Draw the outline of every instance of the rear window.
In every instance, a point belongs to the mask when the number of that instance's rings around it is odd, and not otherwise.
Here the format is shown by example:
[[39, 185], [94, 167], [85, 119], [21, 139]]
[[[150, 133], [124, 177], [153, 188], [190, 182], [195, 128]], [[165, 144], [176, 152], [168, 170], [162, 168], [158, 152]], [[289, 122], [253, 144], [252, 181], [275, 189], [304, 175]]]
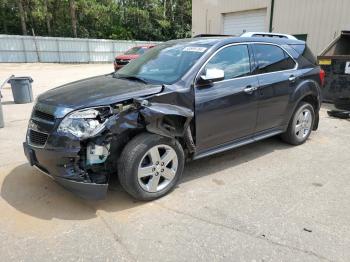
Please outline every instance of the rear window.
[[268, 73], [292, 69], [295, 67], [295, 63], [293, 59], [281, 48], [277, 46], [273, 45], [261, 44], [255, 44], [254, 46], [255, 52], [255, 56], [258, 63], [258, 73]]
[[312, 64], [316, 65], [317, 63], [316, 57], [315, 57], [311, 51], [306, 45], [302, 44], [300, 45], [289, 45], [300, 55], [301, 55], [308, 61]]

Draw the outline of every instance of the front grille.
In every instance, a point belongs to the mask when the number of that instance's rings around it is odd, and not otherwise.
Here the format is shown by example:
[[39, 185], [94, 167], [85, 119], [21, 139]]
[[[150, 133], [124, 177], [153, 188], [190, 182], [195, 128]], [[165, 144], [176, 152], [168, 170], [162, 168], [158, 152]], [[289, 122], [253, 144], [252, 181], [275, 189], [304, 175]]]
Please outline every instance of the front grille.
[[45, 121], [53, 122], [55, 121], [55, 117], [52, 115], [38, 110], [34, 110], [33, 115], [33, 117], [40, 119], [47, 120]]
[[29, 142], [34, 145], [40, 146], [44, 146], [47, 140], [48, 136], [48, 134], [40, 132], [33, 130], [29, 130]]
[[31, 127], [32, 129], [46, 133], [51, 133], [53, 130], [55, 126], [54, 127], [54, 123], [48, 122], [44, 122], [39, 120], [35, 118], [33, 118], [30, 120], [33, 125]]
[[32, 129], [43, 132], [44, 133], [49, 133], [54, 129], [55, 123], [55, 116], [49, 113], [47, 113], [37, 109], [34, 109], [31, 119], [31, 123], [33, 123], [34, 127], [32, 127]]

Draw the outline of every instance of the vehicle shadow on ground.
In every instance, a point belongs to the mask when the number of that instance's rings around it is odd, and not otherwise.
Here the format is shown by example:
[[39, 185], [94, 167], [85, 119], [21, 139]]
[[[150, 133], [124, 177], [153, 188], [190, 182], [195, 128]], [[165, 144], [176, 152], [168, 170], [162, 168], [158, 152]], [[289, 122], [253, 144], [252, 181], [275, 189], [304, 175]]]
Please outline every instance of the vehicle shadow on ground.
[[[116, 212], [123, 211], [147, 204], [146, 202], [135, 201], [123, 191], [119, 184], [113, 179], [106, 199], [99, 201], [90, 201], [81, 199], [66, 190], [49, 178], [27, 164], [22, 164], [13, 169], [4, 179], [1, 190], [1, 197], [10, 205], [21, 212], [37, 218], [48, 220], [54, 218], [66, 220], [82, 220], [94, 218], [98, 210], [102, 210], [108, 212]], [[264, 141], [259, 142], [202, 159], [187, 163], [182, 182], [187, 182], [228, 169], [271, 153], [277, 150], [285, 150], [292, 147], [283, 143], [277, 138], [271, 138]]]
[[220, 153], [201, 159], [188, 163], [185, 169], [184, 176], [182, 182], [190, 181], [204, 176], [211, 175], [218, 172], [222, 171], [259, 158], [271, 153], [275, 151], [289, 149], [294, 147], [285, 143], [278, 137], [274, 137], [268, 139], [250, 144], [234, 149]]
[[1, 189], [1, 198], [17, 210], [28, 215], [42, 219], [49, 220], [54, 218], [66, 220], [84, 220], [96, 217], [96, 211], [106, 206], [113, 211], [120, 211], [135, 207], [143, 203], [141, 202], [136, 202], [123, 191], [120, 187], [113, 182], [112, 187], [108, 193], [107, 199], [99, 201], [91, 201], [82, 199], [66, 190], [55, 182], [50, 178], [28, 164], [21, 164], [10, 171], [3, 181]]

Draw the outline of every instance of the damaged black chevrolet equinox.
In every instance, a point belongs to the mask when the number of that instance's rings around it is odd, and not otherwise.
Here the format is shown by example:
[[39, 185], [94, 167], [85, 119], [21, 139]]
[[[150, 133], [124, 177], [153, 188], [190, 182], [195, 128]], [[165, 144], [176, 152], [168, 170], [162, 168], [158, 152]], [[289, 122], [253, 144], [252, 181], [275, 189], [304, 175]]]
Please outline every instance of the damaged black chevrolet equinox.
[[38, 97], [29, 123], [24, 150], [29, 162], [69, 190], [84, 198], [101, 199], [106, 195], [108, 183], [113, 176], [118, 176], [121, 185], [133, 197], [140, 200], [151, 200], [163, 196], [173, 189], [181, 178], [186, 160], [198, 159], [272, 136], [279, 135], [288, 143], [295, 145], [304, 143], [312, 131], [318, 128], [320, 104], [320, 90], [325, 74], [317, 65], [305, 42], [290, 39], [225, 37], [208, 37], [169, 41], [155, 47], [117, 72], [70, 83], [48, 91]]

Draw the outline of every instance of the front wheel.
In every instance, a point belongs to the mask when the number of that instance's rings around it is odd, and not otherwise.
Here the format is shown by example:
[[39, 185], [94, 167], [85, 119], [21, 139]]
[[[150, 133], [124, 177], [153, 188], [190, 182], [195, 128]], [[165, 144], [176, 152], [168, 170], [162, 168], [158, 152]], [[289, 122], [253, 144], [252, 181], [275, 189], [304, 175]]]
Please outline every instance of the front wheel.
[[130, 195], [139, 200], [152, 200], [164, 196], [174, 188], [182, 176], [184, 165], [184, 153], [182, 147], [176, 139], [167, 138], [156, 134], [143, 133], [132, 139], [125, 147], [118, 161], [118, 174], [119, 180], [122, 186]]
[[287, 131], [281, 136], [284, 141], [290, 144], [295, 145], [299, 145], [303, 143], [307, 140], [311, 133], [312, 129], [314, 123], [315, 115], [314, 109], [312, 105], [306, 102], [301, 102], [297, 108], [289, 124]]

